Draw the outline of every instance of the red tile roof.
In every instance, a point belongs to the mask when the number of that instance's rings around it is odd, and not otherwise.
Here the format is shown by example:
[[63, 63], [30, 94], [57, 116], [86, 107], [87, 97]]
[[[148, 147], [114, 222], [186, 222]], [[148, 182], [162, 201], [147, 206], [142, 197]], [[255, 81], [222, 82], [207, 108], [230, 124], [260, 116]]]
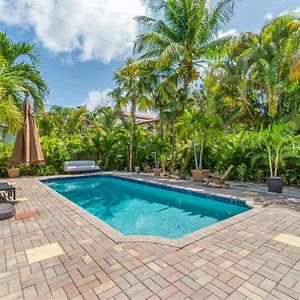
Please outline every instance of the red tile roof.
[[[139, 119], [143, 120], [154, 121], [158, 120], [158, 118], [153, 116], [140, 114], [136, 114], [136, 118]], [[130, 116], [130, 113], [128, 112], [121, 112], [121, 116], [122, 115], [127, 117]]]

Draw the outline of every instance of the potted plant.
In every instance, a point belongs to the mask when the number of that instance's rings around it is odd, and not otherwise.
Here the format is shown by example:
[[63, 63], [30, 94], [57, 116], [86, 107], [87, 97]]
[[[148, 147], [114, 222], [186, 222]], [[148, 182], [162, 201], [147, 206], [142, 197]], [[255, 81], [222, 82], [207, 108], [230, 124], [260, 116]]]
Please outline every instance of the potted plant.
[[203, 159], [204, 141], [204, 137], [202, 137], [200, 143], [200, 148], [199, 157], [198, 159], [197, 152], [197, 146], [196, 141], [194, 136], [193, 141], [193, 150], [194, 154], [195, 166], [196, 168], [193, 170], [191, 170], [193, 179], [196, 181], [203, 181], [204, 179], [204, 178], [208, 177], [209, 170], [203, 169], [202, 166]]
[[[161, 176], [162, 170], [162, 169], [160, 166], [160, 162], [164, 162], [165, 160], [165, 155], [166, 145], [167, 143], [163, 140], [161, 135], [154, 135], [152, 139], [151, 140], [151, 147], [152, 151], [151, 153], [154, 160], [155, 167], [152, 169], [155, 176]], [[162, 163], [162, 164], [164, 168], [164, 163]], [[163, 171], [165, 171], [164, 169], [163, 167]]]
[[202, 109], [197, 109], [193, 107], [185, 112], [182, 122], [180, 126], [182, 129], [183, 134], [192, 136], [192, 143], [194, 158], [195, 165], [195, 169], [191, 170], [192, 176], [195, 181], [202, 181], [208, 176], [209, 170], [203, 169], [203, 156], [204, 148], [207, 136], [209, 131], [217, 129], [221, 124], [221, 120], [213, 113], [209, 104], [209, 99], [205, 99]]
[[20, 169], [16, 167], [13, 166], [7, 169], [8, 173], [8, 176], [11, 178], [16, 178], [20, 176]]
[[153, 153], [155, 164], [155, 168], [153, 168], [154, 177], [155, 176], [161, 176], [161, 171], [159, 159], [157, 158], [157, 154], [158, 153], [154, 152]]
[[2, 143], [0, 145], [0, 164], [7, 170], [8, 176], [12, 178], [19, 177], [20, 175], [20, 170], [16, 165], [11, 162], [12, 144]]
[[292, 135], [288, 128], [288, 123], [277, 123], [271, 125], [266, 129], [260, 131], [258, 136], [258, 140], [261, 146], [263, 146], [266, 151], [265, 153], [259, 153], [254, 156], [254, 160], [255, 162], [258, 158], [267, 160], [269, 169], [269, 176], [266, 181], [269, 192], [282, 193], [284, 185], [284, 178], [278, 175], [280, 166], [284, 165], [286, 160], [293, 157], [299, 157], [299, 149], [297, 149], [292, 139]]

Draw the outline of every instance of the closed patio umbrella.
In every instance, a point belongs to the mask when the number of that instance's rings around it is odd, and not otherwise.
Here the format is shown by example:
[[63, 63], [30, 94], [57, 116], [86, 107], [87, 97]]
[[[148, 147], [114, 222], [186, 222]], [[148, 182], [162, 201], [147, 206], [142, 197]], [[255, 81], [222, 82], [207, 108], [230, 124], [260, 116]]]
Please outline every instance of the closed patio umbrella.
[[44, 163], [44, 157], [41, 148], [34, 117], [32, 108], [28, 97], [26, 97], [23, 104], [23, 109], [24, 121], [22, 129], [19, 130], [17, 134], [14, 148], [11, 161], [15, 165], [22, 163], [24, 163], [27, 165], [40, 165]]

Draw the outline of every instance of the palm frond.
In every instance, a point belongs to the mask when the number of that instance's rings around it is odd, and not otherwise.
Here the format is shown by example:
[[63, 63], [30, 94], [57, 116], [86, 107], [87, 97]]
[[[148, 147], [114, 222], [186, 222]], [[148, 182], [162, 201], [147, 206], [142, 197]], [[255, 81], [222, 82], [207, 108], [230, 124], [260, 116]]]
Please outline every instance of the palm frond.
[[[23, 118], [22, 111], [19, 107], [17, 107], [12, 97], [8, 97], [0, 99], [0, 123], [5, 126], [7, 126], [8, 132], [9, 133], [14, 133], [22, 127]], [[0, 95], [3, 91], [0, 88]]]

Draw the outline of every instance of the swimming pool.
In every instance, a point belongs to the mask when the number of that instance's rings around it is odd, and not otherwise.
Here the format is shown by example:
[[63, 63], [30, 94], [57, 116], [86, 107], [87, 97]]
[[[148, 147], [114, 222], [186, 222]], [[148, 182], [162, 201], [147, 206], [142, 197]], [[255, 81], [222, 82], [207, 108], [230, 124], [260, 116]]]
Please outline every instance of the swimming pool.
[[236, 200], [215, 196], [186, 191], [166, 186], [162, 187], [154, 184], [141, 183], [134, 180], [110, 176], [101, 176], [81, 176], [69, 178], [60, 178], [44, 180], [43, 182], [56, 191], [125, 235], [148, 235], [157, 236], [175, 239], [236, 215], [249, 210], [249, 208], [244, 202]]

